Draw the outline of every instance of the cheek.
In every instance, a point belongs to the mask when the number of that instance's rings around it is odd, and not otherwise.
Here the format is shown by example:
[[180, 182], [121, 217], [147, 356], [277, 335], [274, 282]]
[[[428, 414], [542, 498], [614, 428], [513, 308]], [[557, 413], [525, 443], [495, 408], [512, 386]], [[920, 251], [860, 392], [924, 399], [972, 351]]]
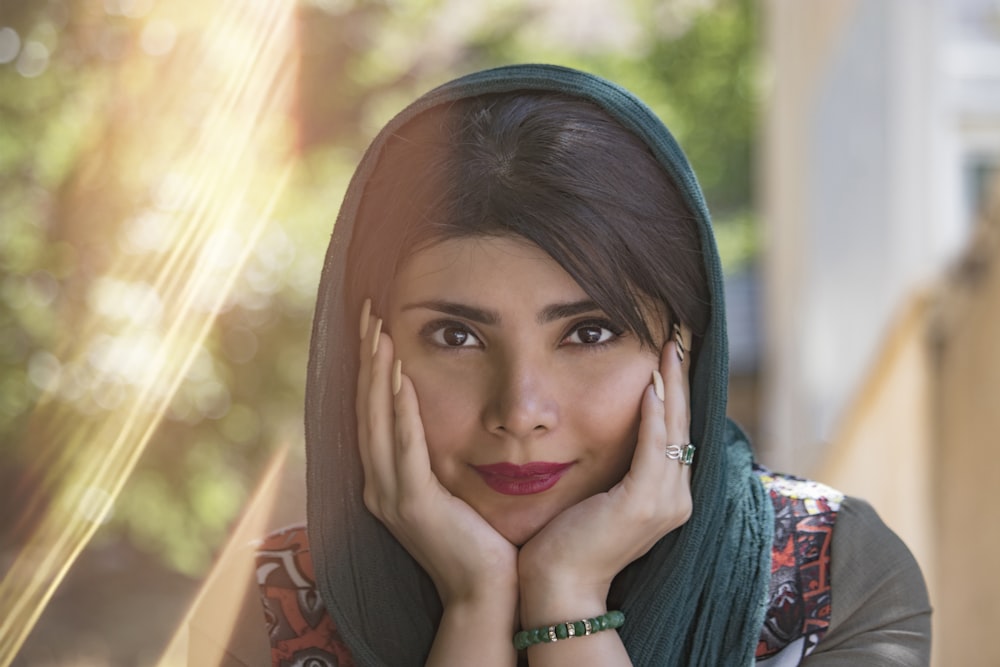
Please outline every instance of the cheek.
[[592, 434], [592, 440], [600, 450], [601, 458], [630, 460], [638, 433], [642, 395], [650, 381], [655, 361], [647, 363], [639, 363], [615, 367], [581, 381], [568, 408], [571, 412], [578, 429]]
[[450, 453], [460, 449], [467, 443], [475, 441], [475, 431], [478, 425], [478, 403], [476, 398], [480, 390], [469, 378], [440, 372], [439, 368], [432, 373], [426, 373], [418, 364], [408, 371], [418, 398], [421, 418], [433, 468], [438, 469], [443, 459]]

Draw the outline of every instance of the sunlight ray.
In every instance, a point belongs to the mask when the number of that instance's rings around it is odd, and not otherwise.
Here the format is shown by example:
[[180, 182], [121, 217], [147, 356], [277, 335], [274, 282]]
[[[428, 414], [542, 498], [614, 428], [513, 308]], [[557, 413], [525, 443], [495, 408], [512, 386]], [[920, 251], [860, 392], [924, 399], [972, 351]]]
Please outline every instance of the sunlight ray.
[[187, 374], [268, 225], [291, 172], [293, 152], [285, 125], [294, 89], [295, 65], [294, 0], [204, 0], [173, 4], [171, 12], [184, 4], [187, 13], [174, 16], [198, 35], [195, 48], [175, 54], [174, 75], [132, 101], [147, 106], [161, 129], [183, 127], [194, 78], [211, 88], [211, 100], [187, 141], [169, 141], [160, 136], [136, 137], [149, 144], [130, 148], [142, 156], [142, 173], [149, 173], [149, 192], [159, 192], [165, 201], [152, 201], [150, 211], [162, 217], [167, 244], [152, 256], [117, 256], [102, 273], [117, 285], [141, 287], [142, 303], [155, 305], [156, 318], [109, 322], [92, 308], [57, 347], [60, 361], [88, 371], [91, 392], [101, 392], [104, 385], [126, 393], [107, 408], [98, 401], [110, 398], [94, 394], [101, 411], [96, 417], [50, 399], [54, 387], [36, 405], [34, 420], [45, 427], [36, 448], [31, 493], [23, 505], [33, 517], [35, 508], [42, 507], [20, 552], [0, 582], [0, 666], [9, 665], [66, 573], [107, 516]]

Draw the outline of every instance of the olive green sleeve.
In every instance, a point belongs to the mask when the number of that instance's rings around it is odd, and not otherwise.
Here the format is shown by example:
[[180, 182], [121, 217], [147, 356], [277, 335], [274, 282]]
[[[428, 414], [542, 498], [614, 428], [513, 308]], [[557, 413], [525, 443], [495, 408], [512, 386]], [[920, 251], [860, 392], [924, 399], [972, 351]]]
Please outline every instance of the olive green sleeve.
[[899, 666], [911, 667], [928, 665], [930, 661], [931, 612], [925, 583], [917, 562], [903, 542], [886, 526], [868, 503], [856, 498], [847, 498], [841, 506], [834, 531], [831, 560], [832, 610], [831, 627], [812, 654], [801, 663], [805, 667], [856, 667], [860, 665]]

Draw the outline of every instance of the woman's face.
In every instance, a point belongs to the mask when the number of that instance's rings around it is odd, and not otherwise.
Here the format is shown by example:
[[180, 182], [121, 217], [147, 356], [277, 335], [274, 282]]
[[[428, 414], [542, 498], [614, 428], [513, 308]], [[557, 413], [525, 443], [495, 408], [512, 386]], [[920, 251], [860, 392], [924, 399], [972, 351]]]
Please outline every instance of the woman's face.
[[636, 441], [641, 396], [659, 362], [657, 354], [641, 346], [638, 338], [607, 317], [565, 271], [539, 247], [527, 241], [506, 237], [478, 237], [440, 242], [410, 256], [394, 282], [386, 321], [404, 370], [415, 385], [433, 472], [451, 493], [467, 502], [510, 542], [521, 546], [565, 508], [612, 486], [627, 472]]

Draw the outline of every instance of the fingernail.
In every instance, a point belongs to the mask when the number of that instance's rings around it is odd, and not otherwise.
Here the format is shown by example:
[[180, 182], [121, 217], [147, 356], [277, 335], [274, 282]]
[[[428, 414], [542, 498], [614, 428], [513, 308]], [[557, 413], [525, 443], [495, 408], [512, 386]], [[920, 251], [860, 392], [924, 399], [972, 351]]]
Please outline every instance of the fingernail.
[[664, 401], [665, 397], [664, 381], [660, 372], [654, 369], [652, 375], [654, 390], [657, 397], [662, 401]]
[[360, 325], [360, 339], [364, 339], [368, 330], [371, 311], [371, 298], [366, 298], [362, 306]]
[[394, 364], [392, 378], [392, 391], [393, 395], [397, 395], [401, 388], [401, 360], [397, 359]]
[[673, 326], [673, 339], [675, 346], [675, 350], [679, 361], [683, 364], [685, 356], [685, 352], [681, 327], [676, 322]]
[[374, 357], [377, 351], [379, 343], [379, 339], [382, 327], [383, 320], [380, 317], [376, 322], [373, 334], [373, 340], [371, 350], [371, 356]]

